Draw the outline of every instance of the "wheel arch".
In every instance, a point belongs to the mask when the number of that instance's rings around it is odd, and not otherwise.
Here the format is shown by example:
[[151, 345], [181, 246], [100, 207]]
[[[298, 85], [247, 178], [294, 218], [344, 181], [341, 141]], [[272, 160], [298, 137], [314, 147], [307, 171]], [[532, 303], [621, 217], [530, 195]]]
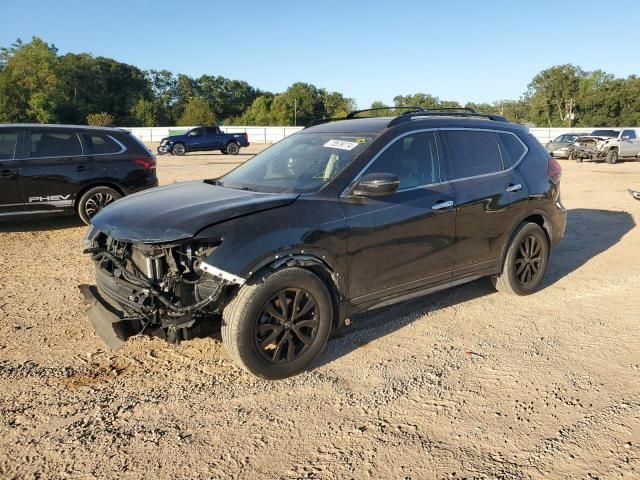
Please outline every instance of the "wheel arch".
[[550, 247], [552, 244], [552, 225], [546, 212], [539, 210], [527, 212], [516, 222], [509, 235], [508, 239], [503, 246], [500, 259], [500, 270], [502, 271], [506, 257], [507, 251], [520, 227], [525, 223], [534, 223], [540, 226], [544, 232]]
[[266, 260], [253, 267], [249, 277], [247, 281], [258, 278], [262, 275], [275, 272], [285, 268], [297, 267], [307, 269], [319, 277], [323, 282], [327, 288], [331, 297], [333, 312], [333, 326], [337, 327], [341, 322], [342, 317], [341, 312], [341, 305], [346, 293], [345, 287], [339, 273], [324, 259], [314, 254], [291, 254], [276, 257], [276, 259]]

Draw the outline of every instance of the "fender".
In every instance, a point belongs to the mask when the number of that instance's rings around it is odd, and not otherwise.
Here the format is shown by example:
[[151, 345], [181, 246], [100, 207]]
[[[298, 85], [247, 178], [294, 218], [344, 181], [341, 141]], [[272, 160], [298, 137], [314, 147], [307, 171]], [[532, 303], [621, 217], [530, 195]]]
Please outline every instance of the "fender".
[[552, 226], [549, 215], [543, 210], [537, 209], [529, 210], [518, 217], [511, 227], [511, 231], [507, 240], [502, 247], [500, 259], [501, 270], [505, 260], [506, 252], [513, 238], [518, 227], [525, 219], [534, 215], [540, 215], [543, 219], [543, 223], [542, 227], [548, 237], [550, 244], [553, 238], [552, 233]]

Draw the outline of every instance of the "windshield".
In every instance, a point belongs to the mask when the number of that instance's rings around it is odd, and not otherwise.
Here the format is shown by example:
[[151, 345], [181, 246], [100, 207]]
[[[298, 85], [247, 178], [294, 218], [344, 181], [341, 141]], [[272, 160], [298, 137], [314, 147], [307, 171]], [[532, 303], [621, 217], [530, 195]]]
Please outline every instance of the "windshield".
[[593, 130], [595, 131], [591, 132], [590, 136], [611, 137], [616, 137], [618, 136], [620, 132], [615, 130]]
[[372, 140], [374, 136], [365, 134], [297, 133], [282, 140], [221, 178], [217, 183], [224, 187], [262, 192], [283, 193], [310, 193], [318, 190], [331, 180], [351, 162]]
[[573, 143], [575, 140], [579, 135], [575, 134], [563, 134], [565, 135], [561, 135], [554, 140], [554, 142], [563, 143]]

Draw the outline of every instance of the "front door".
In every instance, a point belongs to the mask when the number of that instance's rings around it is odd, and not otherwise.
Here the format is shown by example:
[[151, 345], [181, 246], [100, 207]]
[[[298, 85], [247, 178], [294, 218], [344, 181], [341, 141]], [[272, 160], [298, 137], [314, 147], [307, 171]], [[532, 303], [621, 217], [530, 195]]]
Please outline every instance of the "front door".
[[619, 157], [634, 157], [638, 155], [640, 147], [640, 141], [637, 137], [635, 130], [629, 129], [622, 131], [621, 136]]
[[454, 276], [462, 276], [488, 268], [494, 268], [500, 260], [502, 250], [512, 231], [514, 222], [525, 212], [528, 199], [528, 190], [524, 179], [514, 166], [525, 156], [526, 148], [516, 135], [508, 132], [498, 132], [486, 130], [453, 129], [440, 131], [452, 174], [457, 212]]
[[57, 128], [29, 130], [26, 136], [26, 143], [28, 156], [22, 161], [22, 182], [26, 212], [56, 211], [71, 208], [79, 191], [94, 175], [94, 164], [92, 160], [83, 154], [82, 147], [76, 131]]
[[426, 131], [406, 135], [389, 145], [362, 174], [375, 173], [389, 173], [399, 176], [400, 184], [396, 192], [387, 196], [362, 198], [345, 195], [341, 197], [346, 219], [349, 286], [349, 295], [354, 303], [362, 303], [413, 290], [429, 284], [444, 281], [450, 277], [453, 264], [453, 246], [455, 234], [455, 210], [453, 206], [453, 192], [445, 177], [440, 161], [441, 155], [435, 131]]
[[18, 136], [20, 132], [16, 129], [1, 128], [0, 131], [0, 216], [23, 213], [24, 211], [22, 191], [20, 181], [20, 165]]

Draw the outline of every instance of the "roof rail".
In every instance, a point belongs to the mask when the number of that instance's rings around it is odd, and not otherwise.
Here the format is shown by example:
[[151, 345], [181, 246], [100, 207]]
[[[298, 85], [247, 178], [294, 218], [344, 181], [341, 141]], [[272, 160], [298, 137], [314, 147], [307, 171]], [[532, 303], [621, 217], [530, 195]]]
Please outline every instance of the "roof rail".
[[426, 110], [422, 107], [418, 106], [396, 106], [392, 107], [386, 107], [372, 108], [352, 111], [348, 113], [345, 119], [351, 119], [356, 118], [359, 114], [372, 111], [389, 110], [410, 110], [404, 114], [420, 112], [424, 112]]
[[[436, 109], [434, 110], [424, 110], [421, 112], [412, 112], [398, 116], [391, 121], [387, 126], [388, 128], [398, 124], [406, 122], [417, 118], [424, 117], [424, 118], [437, 116], [444, 117], [456, 117], [475, 118], [479, 117], [488, 119], [493, 121], [508, 122], [508, 120], [504, 117], [499, 115], [478, 113], [474, 111], [472, 112], [467, 111], [463, 112], [452, 111], [448, 109]], [[471, 109], [464, 109], [467, 110], [473, 110]]]
[[425, 109], [426, 111], [431, 112], [454, 112], [459, 111], [477, 114], [478, 112], [472, 108], [464, 107], [439, 107], [437, 108], [431, 108]]

